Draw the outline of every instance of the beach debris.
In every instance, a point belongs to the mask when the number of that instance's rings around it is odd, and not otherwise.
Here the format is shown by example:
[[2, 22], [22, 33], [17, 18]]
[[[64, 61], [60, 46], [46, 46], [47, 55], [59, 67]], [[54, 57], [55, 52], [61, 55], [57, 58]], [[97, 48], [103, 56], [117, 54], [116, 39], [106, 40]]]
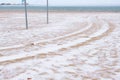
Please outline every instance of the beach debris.
[[27, 80], [32, 80], [32, 78], [27, 78]]

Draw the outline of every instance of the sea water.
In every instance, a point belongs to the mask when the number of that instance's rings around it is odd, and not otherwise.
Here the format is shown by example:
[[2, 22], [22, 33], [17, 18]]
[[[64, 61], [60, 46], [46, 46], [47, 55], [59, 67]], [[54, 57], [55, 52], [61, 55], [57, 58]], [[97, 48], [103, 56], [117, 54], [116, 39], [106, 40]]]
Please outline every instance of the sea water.
[[[49, 6], [49, 10], [52, 11], [96, 11], [111, 12], [120, 12], [120, 6]], [[24, 5], [0, 5], [0, 11], [6, 10], [10, 11], [15, 10], [19, 10], [20, 11], [24, 10]], [[27, 9], [33, 11], [46, 11], [47, 7], [46, 9], [46, 6], [41, 6], [27, 5]]]

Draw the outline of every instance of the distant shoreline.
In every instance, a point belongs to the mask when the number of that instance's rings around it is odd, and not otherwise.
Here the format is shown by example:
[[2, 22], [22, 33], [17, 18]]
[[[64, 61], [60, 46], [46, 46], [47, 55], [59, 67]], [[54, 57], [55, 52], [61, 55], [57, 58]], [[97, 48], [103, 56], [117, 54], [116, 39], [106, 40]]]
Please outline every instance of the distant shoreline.
[[[120, 6], [49, 6], [49, 11], [62, 11], [67, 12], [65, 11], [70, 12], [72, 11], [73, 13], [73, 11], [78, 12], [120, 12]], [[24, 5], [6, 5], [8, 6], [4, 5], [0, 5], [0, 11], [24, 11]], [[36, 6], [28, 5], [27, 7], [28, 11], [33, 11], [37, 12], [46, 11], [46, 6]]]
[[[78, 12], [83, 13], [120, 13], [120, 11], [70, 11], [58, 10], [60, 11], [49, 10], [49, 12], [64, 12], [65, 13], [69, 12], [72, 13], [70, 12], [76, 13], [80, 13]], [[0, 10], [0, 14], [2, 12], [16, 12], [14, 13], [20, 12], [24, 12], [24, 10]], [[44, 12], [42, 13], [47, 12], [45, 10], [43, 11], [42, 10], [40, 11], [28, 10], [28, 12], [36, 12], [34, 13], [38, 12], [36, 13], [41, 13]]]

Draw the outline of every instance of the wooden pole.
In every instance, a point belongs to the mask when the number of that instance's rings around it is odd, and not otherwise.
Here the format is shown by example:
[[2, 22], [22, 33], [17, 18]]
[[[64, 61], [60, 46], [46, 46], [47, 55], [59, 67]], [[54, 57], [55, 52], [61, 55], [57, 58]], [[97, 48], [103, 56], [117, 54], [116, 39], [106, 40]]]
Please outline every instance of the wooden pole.
[[47, 24], [49, 24], [49, 4], [48, 0], [47, 1]]
[[27, 8], [27, 4], [26, 0], [24, 0], [25, 12], [25, 17], [26, 29], [28, 29], [28, 21]]

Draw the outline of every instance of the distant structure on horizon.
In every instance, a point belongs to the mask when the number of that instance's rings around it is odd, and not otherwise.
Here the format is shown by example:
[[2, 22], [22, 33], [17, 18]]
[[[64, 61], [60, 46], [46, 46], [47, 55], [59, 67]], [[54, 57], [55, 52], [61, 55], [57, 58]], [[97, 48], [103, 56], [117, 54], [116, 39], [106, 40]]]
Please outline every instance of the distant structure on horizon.
[[0, 5], [11, 5], [11, 3], [0, 3]]
[[[16, 4], [18, 3], [15, 4], [9, 3], [0, 3], [0, 5], [24, 5], [25, 4], [25, 0], [21, 0], [21, 3]], [[29, 4], [27, 3], [26, 3], [27, 5]]]

